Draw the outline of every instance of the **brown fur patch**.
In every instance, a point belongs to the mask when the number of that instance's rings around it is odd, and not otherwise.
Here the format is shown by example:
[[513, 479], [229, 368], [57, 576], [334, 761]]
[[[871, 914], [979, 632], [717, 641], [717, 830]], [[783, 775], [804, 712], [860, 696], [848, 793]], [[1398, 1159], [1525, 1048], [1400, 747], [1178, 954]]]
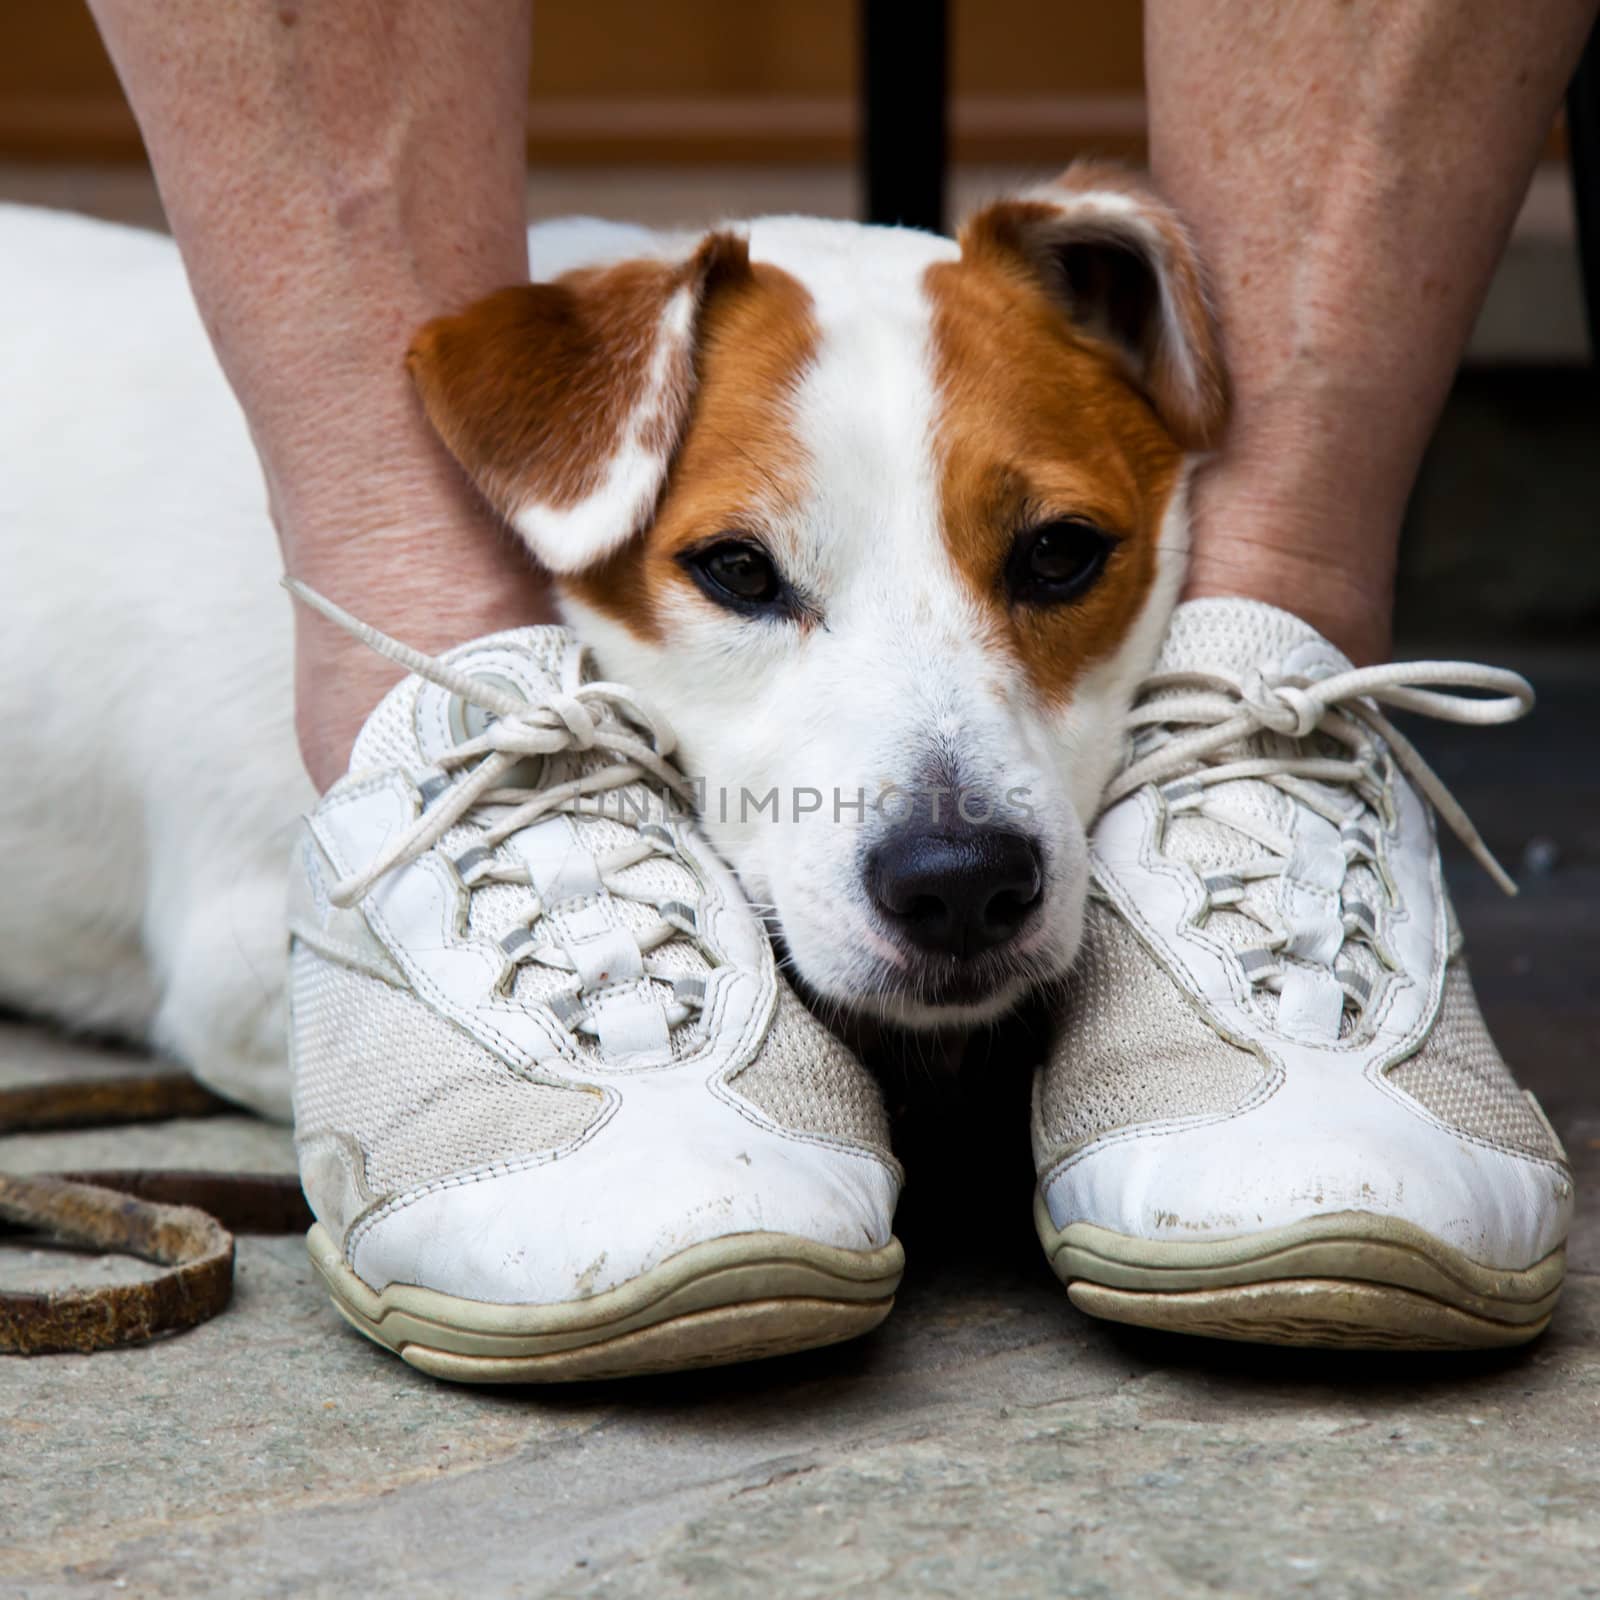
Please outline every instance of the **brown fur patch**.
[[687, 290], [696, 304], [723, 285], [750, 277], [746, 243], [737, 235], [711, 233], [687, 262], [632, 261], [572, 272], [553, 282], [518, 286], [495, 293], [457, 315], [436, 319], [417, 333], [406, 362], [432, 425], [492, 505], [508, 516], [530, 501], [562, 510], [597, 490], [630, 424], [639, 423], [643, 448], [666, 459], [677, 441], [692, 390], [692, 343], [684, 336], [667, 353], [666, 382], [650, 416], [637, 418], [663, 338], [663, 318], [674, 297]]
[[[1144, 604], [1156, 574], [1156, 541], [1182, 459], [1182, 448], [1104, 345], [1076, 330], [1021, 257], [987, 248], [967, 250], [961, 260], [931, 265], [925, 279], [932, 306], [944, 539], [960, 573], [991, 621], [996, 640], [1013, 654], [1035, 689], [1048, 703], [1062, 704], [1087, 667], [1113, 653]], [[1078, 600], [1055, 607], [1013, 606], [1005, 592], [1004, 571], [1015, 537], [1028, 526], [1064, 517], [1084, 517], [1119, 538], [1100, 579]]]
[[790, 274], [768, 264], [756, 264], [744, 275], [721, 282], [706, 296], [694, 352], [694, 400], [649, 532], [591, 568], [562, 580], [572, 596], [650, 639], [661, 638], [660, 601], [671, 592], [699, 593], [677, 559], [686, 548], [724, 534], [759, 530], [774, 511], [800, 498], [806, 467], [790, 416], [791, 399], [815, 351], [818, 337], [809, 292]]
[[1218, 332], [1202, 267], [1182, 221], [1142, 177], [1109, 164], [1086, 162], [1073, 165], [1055, 182], [1024, 198], [998, 201], [975, 214], [961, 232], [964, 258], [991, 261], [1003, 272], [1023, 263], [1070, 315], [1081, 333], [1112, 349], [1178, 442], [1191, 451], [1210, 449], [1219, 442], [1228, 411], [1228, 391]]

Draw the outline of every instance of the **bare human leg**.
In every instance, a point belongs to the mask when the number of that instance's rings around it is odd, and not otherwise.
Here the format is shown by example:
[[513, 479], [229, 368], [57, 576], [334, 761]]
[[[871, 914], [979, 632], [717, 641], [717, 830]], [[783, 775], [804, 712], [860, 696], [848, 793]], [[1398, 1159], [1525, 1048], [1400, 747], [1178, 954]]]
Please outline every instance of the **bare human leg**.
[[[526, 556], [473, 496], [423, 419], [402, 366], [408, 338], [428, 318], [527, 276], [523, 140], [530, 16], [528, 0], [367, 0], [336, 6], [218, 5], [209, 0], [93, 0], [95, 14], [139, 118], [168, 213], [211, 337], [253, 432], [288, 570], [416, 646], [434, 650], [498, 628], [552, 618], [546, 587]], [[357, 729], [398, 670], [303, 608], [297, 616], [297, 722], [304, 761], [320, 788], [342, 773]]]
[[1189, 219], [1213, 270], [1235, 393], [1235, 412], [1222, 450], [1197, 480], [1189, 597], [1232, 594], [1270, 602], [1307, 620], [1359, 662], [1383, 659], [1389, 648], [1395, 551], [1406, 500], [1470, 330], [1596, 10], [1593, 0], [1351, 0], [1147, 0], [1146, 45], [1153, 172]]

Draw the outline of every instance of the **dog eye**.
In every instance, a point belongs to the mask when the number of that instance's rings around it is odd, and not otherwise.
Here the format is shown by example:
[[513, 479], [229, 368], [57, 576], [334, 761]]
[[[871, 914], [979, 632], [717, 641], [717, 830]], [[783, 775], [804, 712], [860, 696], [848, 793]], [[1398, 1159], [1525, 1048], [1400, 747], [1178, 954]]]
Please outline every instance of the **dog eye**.
[[1044, 523], [1019, 535], [1006, 565], [1006, 586], [1014, 604], [1049, 605], [1069, 601], [1083, 594], [1100, 576], [1116, 541], [1095, 525], [1083, 519], [1071, 518]]
[[787, 586], [770, 557], [758, 544], [748, 540], [726, 539], [689, 553], [685, 558], [686, 567], [709, 598], [740, 611], [765, 611], [776, 607], [787, 596]]

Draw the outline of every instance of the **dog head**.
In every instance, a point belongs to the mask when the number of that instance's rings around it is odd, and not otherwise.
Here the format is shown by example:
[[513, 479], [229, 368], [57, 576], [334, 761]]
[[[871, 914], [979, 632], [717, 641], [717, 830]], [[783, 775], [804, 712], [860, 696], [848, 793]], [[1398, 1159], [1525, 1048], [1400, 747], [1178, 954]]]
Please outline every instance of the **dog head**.
[[1085, 830], [1119, 755], [1121, 717], [1156, 648], [1183, 573], [1187, 459], [1214, 443], [1226, 410], [1216, 336], [1193, 251], [1172, 212], [1124, 173], [1078, 166], [1055, 183], [978, 211], [955, 242], [909, 231], [781, 217], [506, 291], [421, 331], [409, 363], [430, 419], [474, 481], [557, 579], [566, 612], [608, 672], [652, 697], [678, 730], [686, 770], [704, 780], [704, 827], [784, 938], [801, 981], [827, 1002], [912, 1026], [972, 1022], [1000, 1014], [1029, 987], [1062, 974], [1077, 951], [1087, 873]]

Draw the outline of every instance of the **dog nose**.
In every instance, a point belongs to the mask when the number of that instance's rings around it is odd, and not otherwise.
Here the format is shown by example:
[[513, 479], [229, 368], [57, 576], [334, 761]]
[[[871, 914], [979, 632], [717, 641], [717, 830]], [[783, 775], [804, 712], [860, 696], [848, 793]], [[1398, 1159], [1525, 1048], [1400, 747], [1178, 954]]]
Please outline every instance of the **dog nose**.
[[1042, 866], [1038, 843], [1022, 834], [996, 829], [944, 832], [903, 829], [876, 846], [868, 856], [868, 887], [881, 912], [920, 949], [965, 958], [996, 947], [1013, 938], [1041, 897]]

